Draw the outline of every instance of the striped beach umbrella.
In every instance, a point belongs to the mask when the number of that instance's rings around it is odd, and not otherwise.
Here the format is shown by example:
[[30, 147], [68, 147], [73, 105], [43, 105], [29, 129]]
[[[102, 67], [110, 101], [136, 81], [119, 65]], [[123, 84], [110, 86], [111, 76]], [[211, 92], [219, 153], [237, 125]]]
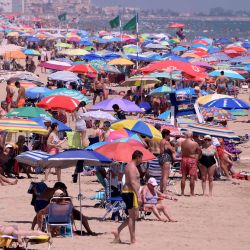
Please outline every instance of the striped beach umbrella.
[[207, 108], [215, 107], [225, 109], [250, 109], [250, 105], [247, 103], [237, 98], [224, 98], [220, 99], [209, 102], [202, 107]]
[[0, 129], [1, 131], [14, 132], [26, 132], [31, 133], [46, 134], [48, 133], [47, 129], [46, 129], [41, 126], [36, 122], [32, 120], [26, 119], [15, 119], [7, 118], [3, 118], [1, 119], [0, 120]]

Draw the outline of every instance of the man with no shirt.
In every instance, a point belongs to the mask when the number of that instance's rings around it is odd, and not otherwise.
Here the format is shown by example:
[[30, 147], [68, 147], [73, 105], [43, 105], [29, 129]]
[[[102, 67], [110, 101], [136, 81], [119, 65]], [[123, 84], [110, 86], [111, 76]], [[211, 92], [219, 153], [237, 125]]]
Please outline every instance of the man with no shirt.
[[125, 171], [126, 182], [123, 188], [122, 194], [122, 198], [125, 204], [126, 204], [126, 208], [128, 211], [128, 217], [118, 228], [114, 233], [113, 231], [114, 237], [115, 235], [114, 243], [121, 243], [120, 236], [121, 231], [126, 227], [128, 226], [130, 234], [131, 244], [133, 244], [136, 242], [135, 235], [135, 222], [138, 217], [138, 211], [139, 213], [138, 206], [139, 208], [138, 203], [141, 203], [141, 198], [139, 193], [140, 187], [140, 176], [139, 172], [137, 168], [142, 162], [142, 159], [143, 155], [141, 151], [136, 150], [133, 154], [132, 157], [132, 161], [126, 166]]
[[20, 82], [16, 81], [15, 84], [16, 88], [18, 88], [18, 96], [16, 101], [17, 107], [23, 107], [25, 104], [25, 88], [22, 86], [21, 86]]
[[197, 163], [202, 153], [200, 147], [197, 142], [193, 141], [193, 135], [191, 131], [186, 134], [186, 138], [181, 144], [182, 157], [181, 166], [182, 177], [181, 184], [181, 195], [184, 195], [185, 186], [187, 175], [191, 176], [190, 177], [190, 193], [192, 197], [194, 195], [195, 181], [197, 177]]

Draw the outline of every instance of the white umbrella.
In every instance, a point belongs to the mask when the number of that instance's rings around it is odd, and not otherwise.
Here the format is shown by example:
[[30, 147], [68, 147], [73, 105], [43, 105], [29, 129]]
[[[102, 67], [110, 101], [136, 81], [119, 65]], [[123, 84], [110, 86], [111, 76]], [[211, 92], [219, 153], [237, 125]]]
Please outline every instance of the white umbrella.
[[111, 121], [116, 121], [117, 119], [115, 117], [108, 113], [100, 110], [96, 110], [98, 111], [90, 111], [83, 114], [84, 119], [89, 120], [94, 120]]

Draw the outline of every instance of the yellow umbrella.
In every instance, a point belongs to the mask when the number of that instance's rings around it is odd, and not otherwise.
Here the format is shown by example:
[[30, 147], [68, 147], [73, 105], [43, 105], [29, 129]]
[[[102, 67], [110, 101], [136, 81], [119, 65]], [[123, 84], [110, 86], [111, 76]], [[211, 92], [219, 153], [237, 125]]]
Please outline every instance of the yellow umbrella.
[[70, 56], [81, 56], [85, 55], [90, 53], [89, 52], [83, 49], [66, 49], [68, 50], [64, 50], [59, 53]]
[[26, 56], [23, 52], [19, 51], [10, 51], [5, 53], [4, 52], [4, 57], [12, 59], [25, 59], [26, 57]]
[[72, 45], [67, 43], [58, 43], [54, 46], [58, 47], [65, 48], [72, 48]]
[[17, 32], [11, 32], [6, 35], [9, 37], [18, 37], [19, 35], [19, 33]]
[[123, 82], [122, 83], [121, 85], [124, 86], [138, 86], [150, 84], [154, 84], [159, 82], [161, 81], [157, 79], [157, 78], [145, 76], [136, 76], [129, 78]]
[[133, 65], [135, 64], [131, 61], [125, 58], [120, 58], [112, 60], [107, 64], [110, 65], [117, 65], [126, 66]]
[[199, 104], [204, 105], [209, 102], [215, 100], [223, 98], [234, 98], [232, 97], [227, 95], [217, 94], [210, 94], [212, 95], [208, 95], [200, 97], [199, 97], [197, 101], [198, 101]]

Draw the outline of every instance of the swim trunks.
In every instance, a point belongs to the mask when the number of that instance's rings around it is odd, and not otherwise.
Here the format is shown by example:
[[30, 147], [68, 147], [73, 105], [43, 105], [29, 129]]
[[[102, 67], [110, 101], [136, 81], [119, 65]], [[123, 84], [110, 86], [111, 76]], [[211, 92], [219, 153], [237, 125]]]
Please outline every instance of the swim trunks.
[[158, 157], [160, 167], [161, 166], [165, 165], [163, 164], [167, 162], [172, 162], [172, 156], [168, 153], [163, 153], [162, 155], [161, 153]]
[[126, 209], [138, 208], [138, 202], [136, 194], [133, 190], [123, 190], [121, 196], [123, 200], [126, 205]]
[[198, 160], [194, 158], [186, 157], [182, 157], [181, 164], [181, 173], [187, 175], [194, 176], [192, 177], [197, 177], [197, 164]]
[[6, 102], [9, 104], [13, 102], [13, 96], [8, 96], [10, 95], [6, 96]]
[[25, 98], [24, 100], [23, 98], [19, 100], [17, 104], [18, 107], [24, 107], [25, 103]]

